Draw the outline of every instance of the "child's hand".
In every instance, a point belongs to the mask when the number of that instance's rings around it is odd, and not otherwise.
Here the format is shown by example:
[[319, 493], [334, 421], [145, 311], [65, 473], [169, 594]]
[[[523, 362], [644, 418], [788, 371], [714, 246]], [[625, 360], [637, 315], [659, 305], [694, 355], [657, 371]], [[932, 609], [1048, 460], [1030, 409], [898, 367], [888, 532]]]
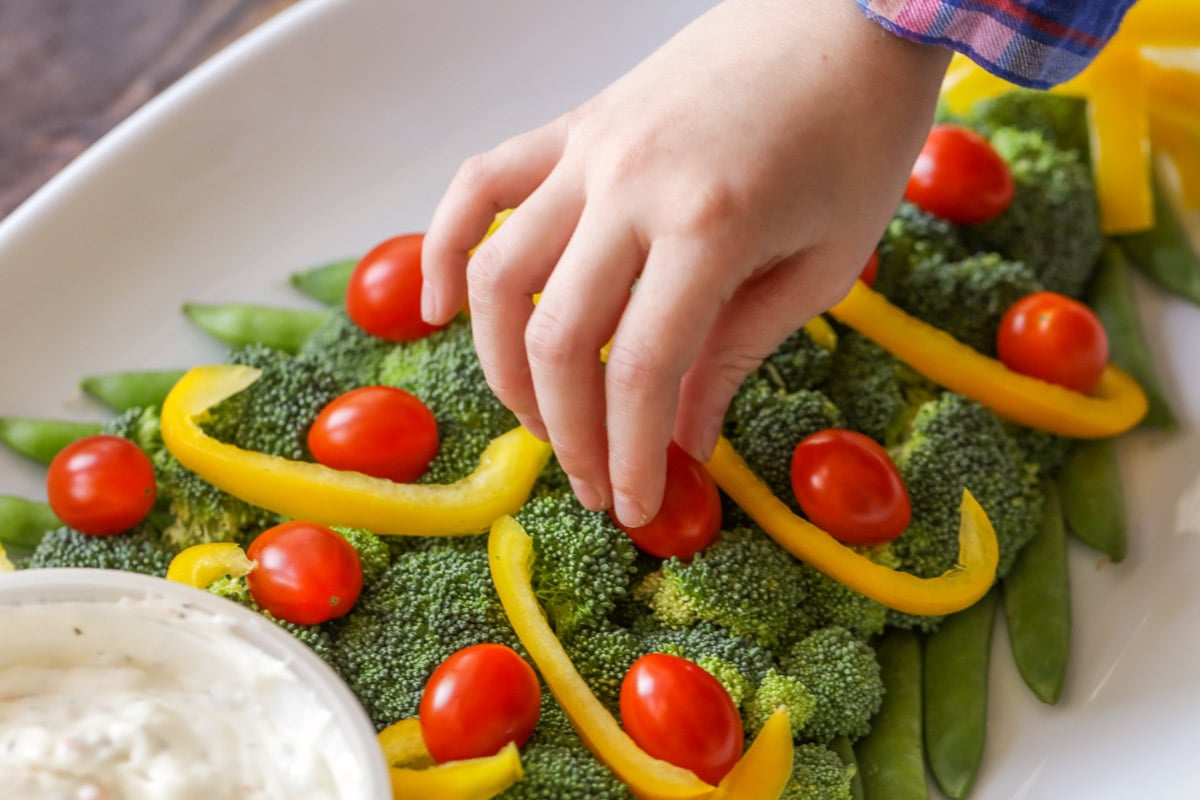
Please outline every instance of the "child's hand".
[[[479, 357], [492, 388], [532, 432], [551, 441], [583, 504], [596, 510], [612, 503], [621, 521], [633, 527], [652, 519], [662, 499], [666, 448], [672, 438], [700, 460], [711, 454], [728, 403], [742, 379], [792, 331], [839, 300], [851, 285], [898, 204], [909, 169], [928, 131], [938, 86], [950, 53], [897, 39], [863, 16], [852, 0], [725, 0], [592, 100], [543, 127], [515, 138], [464, 163], [435, 213], [424, 243], [424, 316], [432, 323], [446, 322], [469, 300]], [[519, 205], [511, 219], [468, 260], [467, 252], [481, 237], [496, 211]], [[606, 369], [597, 354], [613, 338]], [[543, 293], [535, 309], [530, 295]]]

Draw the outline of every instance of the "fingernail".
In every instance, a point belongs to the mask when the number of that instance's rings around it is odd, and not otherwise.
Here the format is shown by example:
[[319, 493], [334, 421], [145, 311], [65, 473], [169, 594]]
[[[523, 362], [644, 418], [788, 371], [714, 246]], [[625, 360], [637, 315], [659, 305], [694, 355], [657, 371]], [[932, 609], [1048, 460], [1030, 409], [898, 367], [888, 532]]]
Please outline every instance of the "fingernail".
[[717, 420], [710, 424], [704, 431], [700, 445], [701, 449], [698, 459], [701, 463], [707, 462], [711, 458], [722, 431], [722, 420]]
[[423, 320], [428, 324], [436, 324], [436, 314], [438, 310], [438, 301], [431, 284], [426, 283], [423, 287], [421, 298], [421, 313]]
[[614, 510], [618, 519], [622, 525], [632, 528], [641, 527], [649, 521], [641, 505], [636, 501], [623, 494], [617, 493], [614, 500]]
[[550, 440], [544, 424], [538, 417], [529, 415], [523, 415], [518, 418], [524, 428], [536, 437], [544, 442], [549, 442]]
[[591, 511], [602, 511], [606, 507], [602, 496], [590, 483], [570, 476], [569, 481], [577, 497], [585, 508]]

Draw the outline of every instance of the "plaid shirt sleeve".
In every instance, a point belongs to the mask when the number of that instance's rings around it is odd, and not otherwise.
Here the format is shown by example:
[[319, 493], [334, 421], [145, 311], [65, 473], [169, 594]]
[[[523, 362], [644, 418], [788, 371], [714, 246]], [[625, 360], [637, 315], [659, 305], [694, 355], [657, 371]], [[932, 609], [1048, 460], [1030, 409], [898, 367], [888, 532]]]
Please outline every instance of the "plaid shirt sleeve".
[[1066, 81], [1084, 69], [1116, 31], [1125, 13], [1135, 0], [856, 0], [866, 14], [897, 35], [910, 40], [947, 47], [966, 55], [990, 72], [1014, 83], [1031, 88], [1043, 89]]

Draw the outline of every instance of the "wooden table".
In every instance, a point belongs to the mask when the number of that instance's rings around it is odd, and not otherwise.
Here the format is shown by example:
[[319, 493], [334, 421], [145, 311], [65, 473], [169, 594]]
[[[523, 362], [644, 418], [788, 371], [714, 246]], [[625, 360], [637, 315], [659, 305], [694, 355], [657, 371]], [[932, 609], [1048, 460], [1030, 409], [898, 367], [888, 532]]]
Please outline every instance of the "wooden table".
[[1, 0], [0, 5], [0, 219], [5, 216], [83, 150], [137, 108], [230, 41], [298, 0]]

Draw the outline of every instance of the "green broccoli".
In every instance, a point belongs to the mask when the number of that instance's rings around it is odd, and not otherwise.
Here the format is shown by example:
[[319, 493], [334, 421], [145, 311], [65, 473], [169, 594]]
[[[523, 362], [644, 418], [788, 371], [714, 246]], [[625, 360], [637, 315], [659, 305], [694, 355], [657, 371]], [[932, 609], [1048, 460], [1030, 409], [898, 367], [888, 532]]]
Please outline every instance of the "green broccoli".
[[420, 483], [453, 483], [476, 469], [481, 452], [493, 439], [518, 425], [516, 418], [493, 394], [485, 379], [475, 351], [469, 322], [459, 319], [444, 329], [395, 349], [382, 362], [379, 378], [382, 384], [402, 388], [422, 400], [431, 410], [438, 422], [440, 444], [438, 453]]
[[463, 647], [489, 641], [519, 648], [519, 644], [496, 594], [490, 575], [484, 537], [461, 537], [468, 540], [451, 545], [434, 544], [402, 552], [392, 551], [392, 565], [365, 588], [354, 608], [345, 617], [324, 624], [334, 643], [334, 664], [379, 728], [416, 714], [423, 688], [430, 674], [442, 661]]
[[1024, 452], [1026, 461], [1037, 466], [1039, 478], [1053, 478], [1065, 462], [1076, 440], [1036, 429], [1029, 428], [1012, 423], [1006, 423], [1006, 430]]
[[91, 536], [67, 527], [63, 527], [46, 533], [28, 561], [28, 568], [78, 567], [120, 570], [164, 577], [172, 560], [179, 550], [166, 539], [159, 528], [148, 519], [129, 531], [111, 536]]
[[893, 299], [896, 304], [913, 315], [948, 332], [963, 343], [988, 356], [996, 354], [996, 340], [1002, 318], [1009, 308], [1020, 299], [1043, 288], [1031, 269], [1021, 262], [1007, 261], [994, 253], [985, 253], [952, 262], [930, 260], [914, 265], [905, 278], [898, 282]]
[[791, 460], [796, 446], [802, 439], [821, 430], [844, 427], [844, 421], [838, 408], [822, 392], [809, 390], [786, 393], [759, 383], [748, 382], [739, 389], [731, 406], [726, 432], [731, 444], [741, 455], [753, 471], [770, 487], [777, 497], [799, 512], [791, 483]]
[[372, 583], [383, 575], [391, 564], [391, 552], [386, 541], [382, 538], [368, 531], [359, 529], [340, 527], [335, 527], [334, 530], [349, 542], [354, 548], [359, 557], [363, 571], [363, 582], [368, 585]]
[[771, 669], [755, 691], [746, 700], [743, 706], [744, 729], [748, 737], [756, 736], [771, 716], [781, 707], [787, 709], [793, 738], [798, 738], [815, 711], [816, 700], [805, 684], [796, 677]]
[[404, 346], [369, 335], [350, 319], [343, 307], [332, 311], [324, 323], [311, 334], [296, 355], [299, 360], [314, 365], [321, 371], [335, 375], [343, 391], [379, 383], [384, 360], [395, 350]]
[[626, 674], [635, 661], [643, 654], [639, 637], [628, 629], [603, 622], [592, 622], [575, 630], [560, 640], [578, 672], [582, 676], [599, 700], [615, 713], [618, 709], [620, 688]]
[[642, 649], [647, 653], [666, 653], [688, 659], [708, 670], [730, 691], [731, 697], [739, 693], [743, 698], [760, 685], [768, 673], [778, 665], [771, 651], [752, 641], [710, 623], [699, 624], [681, 628], [658, 628], [641, 631]]
[[517, 513], [516, 518], [532, 539], [534, 555], [533, 583], [537, 596], [560, 637], [566, 638], [579, 627], [603, 623], [630, 589], [637, 551], [629, 537], [613, 523], [607, 513], [587, 511], [570, 492], [535, 496]]
[[961, 228], [964, 239], [973, 251], [999, 252], [1005, 259], [1023, 262], [1046, 289], [1079, 298], [1089, 283], [1098, 261], [1103, 243], [1097, 201], [1090, 168], [1077, 151], [1062, 149], [1049, 142], [1041, 133], [1001, 127], [992, 133], [991, 144], [1009, 165], [1016, 189], [1012, 204], [994, 220]]
[[1016, 90], [975, 103], [966, 122], [987, 137], [1002, 128], [1017, 128], [1040, 133], [1046, 140], [1061, 148], [1079, 153], [1081, 161], [1087, 164], [1090, 147], [1086, 113], [1086, 102], [1079, 98], [1057, 95], [1042, 91]]
[[208, 592], [232, 601], [260, 614], [278, 625], [313, 650], [315, 654], [331, 665], [334, 663], [334, 650], [332, 640], [323, 625], [303, 625], [279, 619], [263, 608], [251, 597], [245, 577], [224, 576], [206, 588]]
[[[802, 611], [809, 627], [814, 628], [833, 626], [845, 628], [864, 641], [882, 632], [888, 618], [887, 607], [829, 577], [807, 563], [797, 562], [796, 566], [804, 596]], [[863, 550], [863, 554], [890, 566], [892, 558], [890, 548], [885, 547], [869, 550]]]
[[207, 414], [206, 432], [218, 440], [249, 450], [296, 460], [312, 460], [306, 441], [307, 433], [319, 412], [330, 402], [343, 393], [344, 387], [332, 371], [312, 361], [299, 359], [261, 345], [252, 345], [231, 351], [228, 362], [261, 369], [261, 376], [245, 389], [215, 405]]
[[890, 297], [896, 285], [903, 280], [915, 265], [929, 261], [950, 262], [961, 260], [969, 255], [961, 240], [957, 229], [952, 223], [935, 216], [906, 201], [902, 201], [887, 228], [878, 246], [880, 266], [873, 288]]
[[801, 327], [788, 336], [763, 362], [757, 369], [756, 374], [768, 380], [779, 389], [788, 392], [819, 388], [830, 375], [833, 356], [832, 351], [816, 342], [805, 327]]
[[795, 677], [807, 688], [815, 701], [812, 713], [804, 725], [800, 736], [805, 740], [826, 745], [839, 735], [857, 739], [868, 732], [870, 721], [879, 710], [884, 691], [880, 670], [874, 650], [847, 630], [837, 627], [828, 627], [814, 631], [794, 645], [780, 663], [782, 672]]
[[809, 744], [799, 744], [794, 751], [792, 776], [780, 800], [852, 800], [851, 784], [856, 771], [856, 767], [845, 764], [835, 752], [821, 745]]
[[652, 609], [657, 623], [672, 627], [683, 627], [707, 621], [770, 648], [785, 646], [805, 633], [808, 625], [800, 610], [804, 597], [804, 588], [795, 559], [760, 530], [740, 528], [721, 533], [715, 542], [687, 563], [675, 558], [664, 561], [661, 571], [644, 580], [638, 591]]
[[841, 412], [848, 427], [869, 436], [885, 446], [893, 444], [904, 435], [918, 406], [940, 394], [940, 390], [930, 381], [876, 343], [852, 329], [839, 336], [831, 377], [826, 389], [831, 400]]
[[908, 490], [912, 506], [912, 518], [908, 529], [890, 544], [901, 568], [925, 578], [936, 576], [953, 566], [957, 559], [962, 492], [965, 487], [977, 499], [995, 528], [1000, 554], [998, 576], [1006, 575], [1020, 549], [1038, 532], [1042, 510], [1042, 498], [1037, 467], [1027, 462], [1025, 451], [1007, 432], [1006, 425], [994, 412], [959, 395], [946, 392], [937, 400], [924, 404], [914, 418], [909, 439], [890, 451]]

